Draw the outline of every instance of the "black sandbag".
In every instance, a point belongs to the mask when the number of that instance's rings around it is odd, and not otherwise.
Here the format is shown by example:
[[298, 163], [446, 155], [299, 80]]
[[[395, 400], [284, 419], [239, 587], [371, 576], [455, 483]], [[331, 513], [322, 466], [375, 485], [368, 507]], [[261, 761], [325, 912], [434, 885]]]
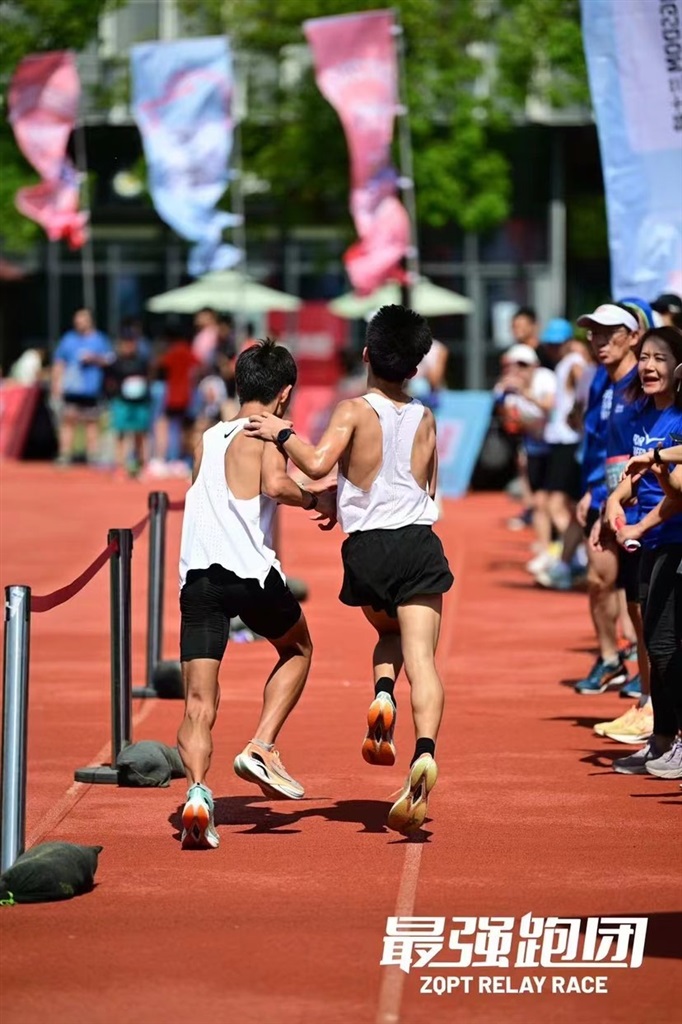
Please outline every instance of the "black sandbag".
[[172, 778], [184, 777], [185, 773], [177, 748], [155, 741], [145, 740], [125, 747], [119, 754], [116, 764], [118, 771], [118, 785], [126, 787], [168, 787]]
[[6, 905], [13, 903], [32, 903], [65, 900], [90, 891], [93, 887], [95, 874], [102, 846], [85, 846], [63, 842], [48, 842], [34, 847], [19, 856], [15, 863], [0, 877], [0, 903]]

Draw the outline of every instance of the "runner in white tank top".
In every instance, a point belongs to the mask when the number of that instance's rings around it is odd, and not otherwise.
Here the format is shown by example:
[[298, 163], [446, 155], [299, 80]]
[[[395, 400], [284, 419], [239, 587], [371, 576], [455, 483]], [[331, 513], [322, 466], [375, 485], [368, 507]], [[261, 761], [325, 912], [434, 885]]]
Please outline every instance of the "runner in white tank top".
[[368, 365], [368, 393], [362, 397], [343, 401], [335, 408], [328, 427], [319, 443], [313, 447], [296, 437], [291, 424], [272, 415], [254, 415], [244, 431], [265, 440], [277, 441], [295, 464], [312, 479], [323, 479], [338, 465], [337, 517], [348, 537], [342, 546], [344, 580], [340, 598], [343, 603], [360, 607], [379, 635], [373, 658], [375, 696], [368, 713], [368, 728], [362, 749], [363, 757], [371, 764], [390, 765], [396, 760], [393, 739], [396, 710], [393, 688], [403, 663], [411, 686], [416, 745], [405, 786], [388, 817], [389, 827], [406, 834], [418, 830], [425, 819], [428, 795], [436, 781], [435, 745], [443, 709], [443, 689], [434, 664], [443, 596], [454, 582], [440, 542], [431, 527], [438, 517], [434, 501], [437, 473], [436, 427], [433, 413], [409, 397], [403, 387], [431, 346], [431, 333], [423, 317], [400, 306], [385, 306], [369, 322], [363, 359]]
[[262, 712], [252, 739], [233, 762], [237, 775], [256, 784], [268, 795], [300, 800], [304, 788], [289, 775], [274, 748], [276, 737], [302, 692], [309, 671], [312, 649], [305, 619], [284, 578], [273, 544], [273, 525], [277, 503], [319, 510], [321, 519], [332, 517], [336, 507], [330, 494], [318, 496], [299, 487], [286, 473], [286, 456], [273, 445], [264, 445], [244, 436], [244, 427], [252, 413], [285, 412], [296, 377], [296, 366], [287, 349], [268, 343], [249, 348], [236, 363], [236, 386], [242, 404], [237, 419], [220, 423], [206, 431], [195, 455], [193, 483], [186, 496], [180, 557], [181, 659], [186, 692], [185, 714], [178, 735], [178, 746], [190, 784], [183, 813], [182, 848], [216, 848], [220, 842], [213, 820], [213, 797], [205, 782], [212, 754], [212, 732], [219, 701], [218, 673], [228, 640], [230, 619], [238, 615], [254, 632], [271, 641], [278, 659], [265, 687]]

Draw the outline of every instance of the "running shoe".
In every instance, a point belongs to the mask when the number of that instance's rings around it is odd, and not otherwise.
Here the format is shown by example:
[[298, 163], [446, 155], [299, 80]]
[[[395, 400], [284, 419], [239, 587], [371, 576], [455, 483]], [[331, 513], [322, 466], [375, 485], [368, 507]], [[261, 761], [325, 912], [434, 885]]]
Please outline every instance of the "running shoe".
[[638, 674], [626, 681], [619, 691], [619, 696], [625, 699], [637, 698], [641, 696], [642, 689], [641, 684], [641, 676]]
[[540, 585], [548, 589], [563, 591], [568, 591], [572, 589], [573, 585], [573, 574], [570, 566], [561, 561], [555, 561], [536, 574], [536, 582]]
[[636, 641], [629, 641], [623, 638], [619, 643], [619, 655], [623, 661], [628, 661], [633, 662], [637, 661], [637, 645]]
[[286, 770], [280, 758], [279, 752], [274, 749], [270, 750], [258, 741], [251, 741], [235, 759], [234, 764], [235, 773], [244, 780], [258, 785], [267, 797], [283, 797], [295, 800], [301, 799], [304, 795], [304, 788]]
[[396, 754], [393, 738], [397, 712], [395, 703], [391, 695], [384, 691], [380, 691], [370, 705], [367, 716], [368, 726], [368, 731], [362, 746], [362, 755], [365, 761], [371, 764], [389, 766], [395, 764]]
[[643, 775], [647, 774], [647, 764], [662, 757], [664, 752], [660, 749], [653, 735], [646, 744], [638, 751], [624, 758], [616, 759], [613, 763], [613, 768], [615, 772], [622, 774], [635, 775], [633, 774]]
[[420, 829], [426, 817], [428, 796], [436, 783], [438, 775], [437, 765], [431, 754], [425, 753], [420, 756], [411, 766], [403, 789], [389, 812], [387, 823], [389, 828], [404, 835], [410, 835]]
[[647, 773], [660, 778], [670, 780], [682, 779], [682, 737], [678, 736], [670, 749], [666, 753], [654, 760], [651, 760], [646, 763], [645, 768]]
[[583, 695], [600, 694], [606, 691], [609, 687], [618, 686], [627, 681], [627, 672], [619, 658], [615, 665], [607, 665], [600, 656], [596, 661], [587, 677], [575, 683], [575, 691]]
[[[636, 705], [623, 715], [609, 723], [604, 723], [603, 730], [600, 734], [614, 741], [629, 744], [644, 743], [653, 732], [653, 712], [650, 703], [643, 707]], [[595, 726], [595, 732], [599, 728]]]
[[187, 800], [182, 813], [182, 837], [181, 841], [182, 849], [216, 849], [221, 841], [214, 825], [214, 802], [210, 789], [201, 783], [191, 785], [187, 793]]

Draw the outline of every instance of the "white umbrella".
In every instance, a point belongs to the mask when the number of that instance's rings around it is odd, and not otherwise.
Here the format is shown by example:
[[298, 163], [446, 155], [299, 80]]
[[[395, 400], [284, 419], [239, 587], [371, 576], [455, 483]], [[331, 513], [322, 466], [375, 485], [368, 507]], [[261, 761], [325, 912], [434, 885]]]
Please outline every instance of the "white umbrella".
[[154, 296], [145, 304], [148, 310], [155, 313], [195, 313], [206, 306], [221, 312], [235, 312], [245, 314], [260, 314], [273, 310], [295, 312], [302, 306], [299, 298], [262, 285], [239, 271], [228, 270], [212, 272], [189, 285]]
[[[424, 316], [431, 317], [460, 314], [467, 314], [473, 312], [473, 302], [468, 298], [457, 293], [436, 285], [426, 278], [421, 278], [411, 286], [410, 305], [414, 310]], [[340, 317], [347, 319], [360, 319], [384, 305], [401, 304], [401, 290], [397, 282], [389, 282], [367, 296], [361, 296], [353, 292], [342, 295], [328, 304], [330, 311]]]

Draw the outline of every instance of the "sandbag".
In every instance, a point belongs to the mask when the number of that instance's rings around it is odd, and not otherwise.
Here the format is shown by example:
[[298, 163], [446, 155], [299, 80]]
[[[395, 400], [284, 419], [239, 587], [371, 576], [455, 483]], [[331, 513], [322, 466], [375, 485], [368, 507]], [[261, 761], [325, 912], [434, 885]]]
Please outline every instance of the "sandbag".
[[19, 856], [15, 863], [0, 877], [0, 904], [49, 902], [69, 899], [90, 891], [93, 887], [95, 874], [102, 846], [85, 846], [63, 842], [48, 842], [34, 847]]
[[118, 785], [126, 787], [168, 787], [172, 778], [185, 777], [185, 771], [177, 749], [156, 741], [145, 740], [125, 747], [118, 756], [116, 763], [118, 771]]

